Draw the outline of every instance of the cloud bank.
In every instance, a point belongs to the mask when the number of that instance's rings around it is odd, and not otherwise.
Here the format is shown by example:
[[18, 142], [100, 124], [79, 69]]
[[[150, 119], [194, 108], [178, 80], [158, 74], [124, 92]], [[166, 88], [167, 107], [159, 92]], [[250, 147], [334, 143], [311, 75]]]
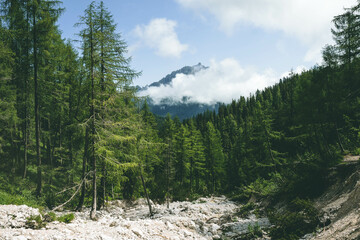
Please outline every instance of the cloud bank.
[[157, 54], [163, 57], [172, 57], [179, 58], [184, 51], [188, 50], [188, 45], [180, 43], [175, 28], [178, 25], [175, 21], [164, 18], [157, 18], [150, 21], [149, 25], [137, 25], [133, 32], [139, 40], [137, 47], [142, 44], [147, 46], [155, 50]]
[[250, 24], [268, 30], [280, 31], [286, 34], [297, 38], [309, 47], [309, 50], [304, 58], [305, 61], [319, 61], [321, 58], [321, 48], [327, 43], [331, 43], [331, 22], [334, 16], [342, 13], [344, 7], [349, 7], [356, 4], [356, 0], [266, 0], [253, 0], [249, 1], [245, 0], [175, 0], [182, 6], [193, 10], [201, 15], [205, 12], [213, 16], [218, 20], [220, 29], [229, 34], [233, 33], [240, 24]]
[[249, 96], [250, 93], [255, 93], [257, 89], [261, 90], [276, 83], [281, 75], [276, 74], [273, 70], [269, 69], [261, 73], [257, 73], [255, 69], [242, 67], [234, 58], [228, 58], [219, 62], [212, 60], [209, 68], [203, 70], [198, 72], [194, 75], [190, 75], [178, 74], [173, 80], [171, 85], [156, 87], [151, 87], [139, 93], [142, 96], [149, 96], [158, 104], [162, 98], [171, 98], [176, 101], [181, 101], [184, 96], [189, 98], [189, 102], [196, 102], [206, 104], [212, 104], [218, 102], [230, 103], [234, 99], [239, 99], [240, 96]]

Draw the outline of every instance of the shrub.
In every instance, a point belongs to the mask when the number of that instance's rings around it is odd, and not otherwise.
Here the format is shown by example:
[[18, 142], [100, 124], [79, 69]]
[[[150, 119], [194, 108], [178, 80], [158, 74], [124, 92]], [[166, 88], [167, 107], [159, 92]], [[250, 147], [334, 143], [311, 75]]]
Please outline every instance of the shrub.
[[49, 212], [45, 214], [44, 217], [44, 221], [48, 222], [52, 222], [56, 220], [56, 214], [53, 212]]
[[248, 225], [248, 230], [250, 235], [254, 238], [258, 238], [263, 236], [262, 231], [258, 223], [254, 224], [256, 225]]
[[271, 223], [276, 226], [270, 230], [270, 236], [274, 239], [297, 239], [306, 234], [314, 231], [319, 224], [318, 215], [318, 211], [313, 206], [311, 201], [297, 198], [291, 202], [286, 210], [280, 213], [273, 210], [268, 210], [267, 214]]
[[60, 222], [69, 223], [73, 220], [74, 220], [75, 217], [73, 213], [69, 213], [71, 214], [66, 214], [59, 217], [56, 219]]
[[46, 224], [43, 220], [41, 215], [31, 215], [31, 216], [27, 218], [27, 220], [25, 224], [27, 228], [36, 229], [40, 229], [46, 226]]
[[278, 173], [273, 173], [268, 176], [270, 177], [268, 180], [261, 178], [256, 179], [254, 182], [247, 186], [245, 188], [244, 192], [248, 195], [250, 196], [254, 194], [256, 196], [261, 197], [265, 197], [272, 196], [279, 192], [283, 181], [283, 177]]
[[249, 216], [251, 211], [255, 209], [255, 204], [251, 202], [252, 203], [248, 203], [244, 205], [237, 210], [236, 215], [242, 218], [245, 218]]

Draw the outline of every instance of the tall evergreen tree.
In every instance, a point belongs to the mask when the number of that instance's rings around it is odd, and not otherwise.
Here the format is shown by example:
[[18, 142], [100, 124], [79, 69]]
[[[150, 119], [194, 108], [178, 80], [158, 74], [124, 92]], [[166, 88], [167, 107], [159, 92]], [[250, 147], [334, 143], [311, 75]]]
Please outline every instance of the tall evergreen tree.
[[214, 125], [210, 121], [207, 124], [207, 130], [205, 136], [205, 151], [206, 159], [207, 179], [208, 191], [212, 193], [216, 192], [220, 187], [220, 181], [223, 176], [224, 172], [224, 156], [222, 147], [221, 143], [221, 139], [219, 131], [215, 129]]
[[358, 30], [360, 23], [360, 15], [358, 15], [358, 6], [346, 9], [345, 13], [335, 16], [333, 20], [334, 26], [336, 28], [331, 30], [334, 39], [338, 50], [338, 56], [341, 62], [345, 64], [351, 64], [355, 58], [359, 55], [360, 51], [360, 36]]
[[128, 87], [134, 77], [140, 75], [129, 67], [131, 59], [124, 56], [126, 52], [126, 45], [119, 34], [115, 32], [116, 28], [111, 15], [104, 6], [102, 2], [98, 5], [93, 1], [85, 11], [85, 15], [80, 20], [80, 24], [85, 26], [79, 35], [82, 37], [84, 61], [85, 67], [89, 74], [87, 82], [89, 91], [89, 116], [86, 121], [88, 140], [88, 149], [85, 149], [92, 164], [92, 182], [93, 189], [91, 217], [94, 220], [97, 207], [97, 165], [99, 162], [102, 166], [102, 191], [105, 192], [106, 176], [106, 164], [113, 158], [112, 162], [125, 163], [129, 161], [128, 157], [135, 154], [131, 150], [123, 153], [123, 160], [121, 161], [113, 148], [113, 144], [107, 144], [106, 139], [112, 142], [117, 139], [121, 142], [126, 141], [135, 145], [134, 138], [125, 138], [125, 136], [133, 133], [122, 130], [121, 121], [126, 121], [122, 124], [135, 130], [137, 121], [130, 122], [128, 121], [133, 115], [134, 102], [131, 100], [135, 98], [133, 91]]

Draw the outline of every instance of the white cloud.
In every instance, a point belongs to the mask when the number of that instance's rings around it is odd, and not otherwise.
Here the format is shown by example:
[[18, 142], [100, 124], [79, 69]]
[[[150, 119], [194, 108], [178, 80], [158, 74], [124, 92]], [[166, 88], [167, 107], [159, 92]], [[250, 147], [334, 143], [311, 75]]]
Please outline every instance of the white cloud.
[[157, 18], [150, 21], [149, 25], [137, 25], [133, 31], [135, 35], [140, 39], [140, 43], [144, 44], [149, 47], [155, 49], [157, 54], [164, 57], [174, 57], [179, 58], [184, 51], [188, 50], [188, 45], [180, 43], [176, 31], [175, 33], [175, 28], [177, 24], [175, 21], [164, 18]]
[[221, 102], [228, 103], [235, 99], [239, 99], [240, 96], [249, 96], [250, 93], [254, 93], [258, 89], [263, 89], [268, 86], [271, 86], [279, 80], [278, 75], [273, 70], [269, 69], [261, 73], [256, 72], [255, 69], [242, 67], [235, 59], [228, 58], [219, 62], [212, 60], [209, 68], [198, 72], [194, 75], [177, 74], [171, 85], [156, 87], [151, 87], [140, 93], [143, 96], [149, 96], [158, 104], [162, 98], [171, 98], [180, 102], [183, 96], [190, 97], [190, 102], [209, 103]]
[[291, 76], [293, 74], [301, 74], [303, 72], [308, 70], [308, 68], [304, 66], [300, 65], [302, 66], [299, 66], [294, 69], [293, 69], [290, 71], [283, 73], [280, 78], [285, 78]]
[[214, 16], [219, 22], [219, 28], [229, 34], [236, 30], [236, 27], [241, 24], [248, 24], [269, 30], [281, 31], [286, 34], [297, 38], [310, 48], [304, 59], [306, 61], [318, 61], [321, 56], [321, 48], [327, 43], [331, 42], [331, 30], [333, 16], [343, 13], [343, 8], [352, 6], [356, 4], [356, 0], [263, 0], [176, 0], [178, 3], [187, 8], [195, 10], [200, 16], [203, 12], [207, 12]]

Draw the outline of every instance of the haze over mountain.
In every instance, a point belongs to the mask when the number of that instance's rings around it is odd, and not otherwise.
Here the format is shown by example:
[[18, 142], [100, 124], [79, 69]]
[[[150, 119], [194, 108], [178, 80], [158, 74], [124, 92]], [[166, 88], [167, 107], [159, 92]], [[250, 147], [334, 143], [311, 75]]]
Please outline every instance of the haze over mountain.
[[[144, 87], [137, 86], [139, 96], [147, 96], [149, 105], [153, 113], [164, 117], [168, 112], [173, 116], [177, 115], [181, 119], [187, 118], [203, 112], [207, 110], [217, 110], [218, 105], [222, 103], [227, 104], [241, 96], [247, 97], [256, 92], [274, 84], [284, 77], [289, 75], [290, 72], [282, 73], [278, 73], [269, 68], [260, 74], [255, 68], [244, 68], [234, 59], [229, 58], [219, 62], [213, 60], [208, 68], [200, 63], [192, 66], [186, 66], [167, 75], [163, 78]], [[299, 67], [291, 72], [301, 73], [305, 67]]]
[[157, 115], [162, 116], [166, 116], [167, 113], [169, 113], [173, 116], [177, 116], [181, 119], [189, 118], [199, 113], [201, 113], [207, 110], [217, 110], [219, 103], [205, 103], [194, 101], [191, 96], [182, 96], [180, 99], [175, 96], [173, 97], [170, 95], [162, 98], [158, 96], [164, 96], [164, 94], [157, 95], [158, 97], [151, 93], [165, 90], [167, 89], [174, 89], [174, 84], [173, 80], [181, 76], [193, 76], [198, 73], [202, 71], [206, 70], [210, 67], [203, 66], [200, 62], [196, 65], [190, 66], [186, 66], [178, 70], [172, 72], [160, 80], [152, 83], [142, 88], [138, 86], [138, 92], [140, 96], [148, 96], [148, 103], [152, 112]]

